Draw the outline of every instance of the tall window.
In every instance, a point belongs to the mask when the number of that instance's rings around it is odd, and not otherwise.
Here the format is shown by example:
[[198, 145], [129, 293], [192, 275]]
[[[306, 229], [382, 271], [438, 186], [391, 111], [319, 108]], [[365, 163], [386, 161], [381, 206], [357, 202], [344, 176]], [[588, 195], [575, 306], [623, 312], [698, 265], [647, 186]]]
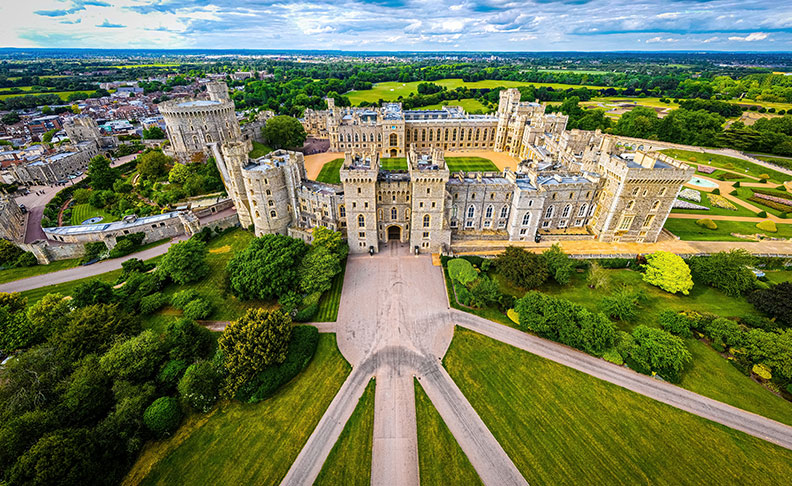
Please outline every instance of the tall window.
[[548, 207], [545, 214], [545, 218], [549, 218], [552, 217], [553, 213], [553, 206], [549, 206], [551, 207]]
[[392, 146], [396, 146], [398, 143], [398, 138], [397, 134], [394, 133], [390, 135], [390, 145]]
[[506, 218], [508, 213], [508, 207], [504, 205], [501, 209], [500, 214], [500, 218]]
[[428, 228], [430, 225], [430, 215], [426, 214], [428, 215], [424, 215], [423, 220], [423, 226], [424, 228]]
[[493, 214], [493, 209], [492, 205], [491, 205], [487, 207], [485, 215], [486, 218], [491, 218]]
[[664, 196], [666, 193], [667, 188], [663, 187], [664, 188], [661, 188], [658, 194], [658, 196]]
[[564, 218], [568, 217], [571, 209], [571, 207], [570, 205], [566, 205], [562, 212], [562, 217]]
[[587, 206], [588, 205], [584, 204], [579, 208], [578, 216], [580, 217], [584, 216], [586, 212]]
[[345, 206], [343, 205], [342, 204], [339, 208], [339, 213], [340, 217], [344, 217], [346, 216], [345, 211]]
[[475, 213], [475, 208], [472, 206], [471, 205], [468, 209], [467, 216], [469, 218], [473, 218]]
[[398, 218], [397, 214], [397, 210], [394, 206], [391, 210], [391, 218], [392, 220], [396, 220]]
[[654, 211], [658, 209], [660, 205], [660, 201], [655, 201], [652, 206], [651, 210]]
[[365, 218], [362, 214], [358, 216], [358, 223], [359, 227], [365, 227]]
[[620, 231], [625, 231], [629, 229], [632, 224], [634, 217], [635, 216], [623, 216], [618, 227], [619, 232]]
[[530, 223], [530, 218], [531, 214], [528, 212], [527, 211], [524, 215], [522, 222], [523, 227], [524, 226], [528, 226]]

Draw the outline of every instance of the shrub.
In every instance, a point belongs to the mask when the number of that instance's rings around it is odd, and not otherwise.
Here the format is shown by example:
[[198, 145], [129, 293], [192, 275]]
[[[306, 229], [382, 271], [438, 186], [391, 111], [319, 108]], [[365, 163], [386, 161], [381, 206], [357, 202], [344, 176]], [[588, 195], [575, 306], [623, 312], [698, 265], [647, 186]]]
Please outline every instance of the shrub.
[[718, 195], [720, 194], [719, 188], [715, 188], [711, 193], [711, 194]]
[[560, 285], [564, 285], [568, 284], [574, 269], [574, 261], [561, 249], [560, 245], [556, 243], [549, 249], [544, 251], [542, 255], [545, 261], [551, 277]]
[[695, 221], [696, 224], [702, 227], [712, 230], [716, 230], [718, 227], [716, 223], [712, 220], [707, 218], [702, 218], [704, 219], [699, 219]]
[[189, 319], [196, 320], [204, 319], [212, 313], [213, 307], [211, 303], [205, 299], [201, 298], [198, 298], [191, 301], [184, 306], [184, 316]]
[[690, 257], [689, 262], [690, 268], [695, 279], [700, 282], [718, 289], [730, 296], [736, 296], [753, 289], [757, 278], [748, 267], [755, 263], [755, 257], [744, 249], [734, 249], [729, 251], [722, 251], [707, 257]]
[[513, 309], [508, 309], [507, 314], [508, 318], [514, 323], [519, 325], [519, 316], [517, 312]]
[[604, 352], [602, 358], [609, 362], [622, 366], [624, 363], [623, 357], [614, 349], [609, 349]]
[[187, 289], [178, 292], [174, 294], [171, 300], [171, 305], [178, 309], [183, 309], [190, 302], [200, 297], [197, 291], [191, 289]]
[[732, 211], [736, 211], [737, 207], [724, 197], [717, 194], [713, 190], [713, 193], [709, 194], [708, 197], [711, 205], [715, 207]]
[[509, 246], [496, 258], [495, 263], [498, 272], [518, 286], [525, 288], [532, 289], [536, 288], [543, 284], [547, 279], [549, 275], [545, 260], [541, 255], [538, 255], [513, 246]]
[[705, 326], [705, 333], [715, 342], [724, 345], [732, 346], [741, 345], [743, 338], [743, 333], [739, 325], [734, 321], [723, 317], [715, 319]]
[[649, 369], [657, 372], [670, 381], [676, 382], [681, 378], [680, 374], [686, 364], [691, 361], [692, 357], [681, 338], [661, 329], [647, 327], [639, 324], [632, 332], [634, 343], [629, 350], [629, 355], [634, 365], [641, 370]]
[[761, 211], [757, 213], [757, 217], [764, 218], [768, 217], [766, 211]]
[[640, 289], [635, 290], [625, 287], [621, 287], [615, 292], [601, 299], [599, 305], [600, 309], [608, 316], [615, 319], [623, 321], [632, 322], [637, 319], [640, 301], [645, 297]]
[[181, 411], [177, 399], [170, 397], [161, 397], [156, 400], [145, 410], [143, 418], [146, 425], [157, 437], [167, 437], [177, 429], [182, 417]]
[[684, 337], [691, 337], [692, 333], [690, 329], [691, 323], [690, 319], [683, 314], [670, 310], [663, 310], [659, 316], [659, 321], [661, 328], [671, 333], [672, 334]]
[[178, 383], [188, 366], [186, 362], [182, 360], [168, 360], [161, 368], [156, 377], [158, 383], [164, 386], [168, 391], [175, 390]]
[[772, 380], [772, 374], [770, 368], [765, 365], [760, 363], [761, 364], [755, 364], [752, 368], [752, 372], [761, 378], [765, 380]]
[[470, 262], [465, 259], [459, 258], [455, 258], [448, 261], [448, 271], [451, 279], [464, 285], [468, 285], [478, 278], [478, 273]]
[[461, 304], [466, 306], [470, 306], [472, 302], [473, 297], [469, 290], [465, 287], [454, 282], [454, 287], [457, 297], [457, 301]]
[[32, 252], [25, 252], [18, 257], [14, 263], [14, 267], [27, 267], [34, 266], [38, 264], [36, 257], [34, 256]]
[[776, 223], [770, 220], [766, 220], [760, 222], [756, 224], [756, 227], [761, 230], [764, 231], [772, 233], [776, 233], [778, 231], [777, 228]]
[[738, 181], [733, 184], [733, 187], [737, 188], [741, 187], [741, 185], [739, 181]]
[[141, 314], [145, 315], [149, 315], [153, 314], [163, 307], [167, 302], [167, 298], [160, 293], [153, 293], [155, 294], [148, 295], [141, 298], [139, 308]]
[[315, 317], [318, 312], [319, 308], [318, 304], [311, 304], [305, 307], [304, 307], [298, 311], [294, 319], [297, 322], [311, 322]]
[[631, 260], [626, 258], [607, 258], [599, 260], [599, 264], [604, 268], [611, 269], [615, 269], [626, 268], [630, 266]]
[[185, 372], [178, 385], [178, 390], [181, 397], [189, 406], [198, 411], [205, 412], [209, 411], [218, 398], [218, 391], [221, 378], [212, 363], [205, 361], [198, 361], [190, 366]]
[[688, 294], [693, 285], [690, 269], [683, 259], [677, 255], [669, 252], [662, 251], [658, 251], [647, 256], [647, 263], [644, 267], [645, 272], [643, 276], [643, 280], [648, 283], [658, 287], [670, 293], [675, 293], [680, 292], [685, 295]]

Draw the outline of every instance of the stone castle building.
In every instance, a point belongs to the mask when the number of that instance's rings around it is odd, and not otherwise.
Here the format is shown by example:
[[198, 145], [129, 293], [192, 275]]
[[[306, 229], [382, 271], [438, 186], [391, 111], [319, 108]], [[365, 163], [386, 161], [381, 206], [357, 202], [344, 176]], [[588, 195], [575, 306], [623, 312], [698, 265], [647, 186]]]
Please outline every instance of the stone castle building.
[[[321, 119], [335, 149], [346, 151], [340, 174], [341, 184], [326, 184], [307, 179], [303, 154], [281, 150], [250, 160], [251, 141], [242, 139], [206, 144], [212, 151], [243, 226], [254, 226], [256, 234], [279, 233], [310, 239], [310, 229], [319, 225], [346, 233], [351, 252], [377, 251], [381, 242], [398, 241], [420, 251], [446, 251], [458, 240], [533, 241], [537, 239], [598, 239], [602, 241], [656, 242], [680, 188], [695, 170], [658, 152], [628, 152], [603, 133], [565, 129], [566, 117], [545, 114], [540, 104], [520, 102], [517, 90], [503, 90], [496, 116], [467, 115], [459, 108], [420, 112], [402, 111], [400, 105], [389, 103], [378, 109], [336, 109], [332, 104], [323, 118], [309, 112], [308, 117], [321, 133]], [[445, 150], [500, 150], [518, 156], [522, 161], [516, 169], [499, 172], [451, 172], [444, 158]], [[383, 170], [380, 161], [383, 154], [406, 157], [407, 170]]]
[[167, 136], [170, 142], [167, 152], [178, 160], [184, 162], [188, 161], [198, 154], [209, 155], [209, 144], [230, 142], [238, 140], [243, 136], [235, 112], [234, 104], [229, 97], [227, 85], [223, 82], [209, 82], [206, 89], [209, 99], [176, 100], [164, 102], [159, 105], [159, 110], [165, 120]]
[[25, 215], [13, 197], [8, 194], [4, 191], [0, 191], [0, 238], [19, 243], [25, 241], [26, 219]]

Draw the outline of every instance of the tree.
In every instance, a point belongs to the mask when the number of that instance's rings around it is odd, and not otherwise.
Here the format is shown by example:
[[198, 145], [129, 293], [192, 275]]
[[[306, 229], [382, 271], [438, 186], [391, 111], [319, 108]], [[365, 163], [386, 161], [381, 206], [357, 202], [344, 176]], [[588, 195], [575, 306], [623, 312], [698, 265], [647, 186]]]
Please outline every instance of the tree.
[[526, 289], [533, 289], [538, 287], [546, 281], [549, 275], [545, 260], [539, 255], [531, 253], [517, 247], [509, 246], [495, 259], [495, 263], [497, 271], [506, 278], [510, 280], [515, 284]]
[[733, 346], [740, 345], [743, 337], [743, 333], [738, 323], [732, 320], [720, 317], [711, 321], [706, 325], [704, 330], [709, 337], [716, 343], [722, 346]]
[[182, 415], [178, 402], [175, 398], [169, 397], [160, 397], [147, 407], [144, 413], [143, 418], [145, 424], [157, 437], [162, 438], [169, 436], [177, 429], [181, 421]]
[[113, 287], [107, 283], [97, 279], [93, 279], [77, 286], [74, 291], [71, 303], [76, 307], [84, 307], [99, 304], [109, 304], [115, 301], [115, 295]]
[[267, 300], [277, 298], [293, 288], [299, 282], [297, 272], [299, 263], [308, 248], [302, 240], [289, 237], [284, 235], [269, 234], [252, 240], [247, 248], [232, 258], [227, 265], [227, 272], [229, 276], [231, 289], [236, 296], [242, 300], [257, 299]]
[[592, 261], [589, 267], [589, 271], [587, 277], [587, 281], [589, 288], [598, 289], [605, 287], [609, 284], [609, 279], [607, 271], [596, 261]]
[[466, 286], [470, 284], [478, 278], [479, 274], [468, 260], [461, 258], [455, 258], [448, 261], [447, 265], [450, 278], [455, 281]]
[[690, 269], [683, 259], [677, 255], [669, 252], [662, 251], [658, 251], [647, 256], [647, 264], [643, 266], [645, 272], [643, 276], [643, 280], [648, 283], [656, 286], [668, 292], [673, 293], [681, 292], [685, 295], [688, 295], [693, 286], [693, 281], [691, 275]]
[[201, 280], [209, 273], [210, 269], [206, 259], [208, 252], [204, 243], [196, 238], [190, 238], [189, 240], [177, 243], [171, 246], [163, 257], [158, 266], [158, 270], [164, 274], [169, 276], [175, 282], [181, 285]]
[[61, 404], [70, 424], [89, 424], [96, 423], [107, 414], [114, 404], [114, 399], [112, 391], [112, 379], [100, 368], [99, 360], [96, 355], [88, 355], [82, 360], [77, 368], [68, 379], [66, 390], [62, 398]]
[[337, 257], [331, 251], [324, 247], [312, 247], [301, 261], [297, 271], [301, 289], [308, 294], [319, 292], [323, 292], [330, 289], [334, 276], [341, 272], [341, 266]]
[[620, 117], [614, 128], [614, 133], [625, 136], [650, 139], [655, 138], [658, 128], [658, 121], [657, 112], [653, 109], [649, 107], [637, 106]]
[[54, 414], [51, 410], [35, 410], [11, 418], [0, 426], [0, 471], [9, 471], [17, 460], [21, 456], [45, 434], [52, 431], [57, 426]]
[[11, 266], [24, 252], [20, 247], [9, 241], [0, 237], [0, 266]]
[[692, 337], [692, 333], [690, 329], [691, 325], [691, 320], [683, 314], [670, 309], [666, 309], [661, 312], [659, 316], [659, 323], [661, 328], [675, 335], [683, 337]]
[[312, 232], [312, 247], [322, 247], [326, 248], [338, 258], [339, 262], [347, 258], [349, 249], [347, 244], [345, 241], [345, 235], [338, 231], [333, 231], [323, 226], [315, 226]]
[[602, 298], [600, 302], [600, 307], [605, 314], [610, 317], [621, 321], [634, 322], [638, 316], [638, 310], [641, 302], [645, 297], [639, 289], [634, 289], [624, 286], [622, 286], [614, 292]]
[[550, 276], [560, 285], [565, 285], [569, 283], [572, 274], [574, 270], [574, 261], [561, 249], [560, 245], [556, 243], [550, 248], [544, 251], [542, 255], [546, 263]]
[[692, 359], [690, 352], [688, 351], [682, 338], [673, 335], [661, 329], [648, 327], [644, 325], [639, 325], [633, 330], [632, 334], [634, 341], [633, 345], [629, 350], [630, 358], [644, 371], [656, 371], [668, 379], [678, 380], [681, 372]]
[[198, 320], [207, 318], [213, 312], [213, 306], [208, 300], [201, 298], [197, 298], [186, 304], [183, 310], [185, 318], [192, 320]]
[[75, 362], [90, 354], [102, 354], [109, 349], [114, 341], [120, 337], [130, 336], [140, 332], [140, 322], [138, 318], [120, 309], [117, 304], [108, 305], [100, 304], [77, 309], [71, 313], [69, 324], [64, 331], [53, 336], [50, 341], [57, 349], [58, 356], [66, 362], [70, 363]]
[[774, 318], [781, 326], [788, 327], [792, 326], [792, 282], [783, 282], [773, 286], [768, 289], [759, 289], [748, 295], [748, 301], [758, 310]]
[[205, 358], [211, 349], [214, 340], [211, 331], [203, 327], [199, 326], [194, 322], [188, 319], [179, 319], [168, 323], [165, 332], [165, 341], [170, 359], [184, 361], [189, 363], [197, 359]]
[[108, 190], [112, 189], [114, 183], [120, 176], [117, 170], [111, 167], [110, 160], [100, 154], [90, 160], [87, 173], [90, 179], [91, 187], [96, 190]]
[[159, 337], [150, 330], [146, 330], [141, 333], [124, 341], [118, 341], [100, 358], [99, 363], [103, 371], [115, 380], [123, 380], [137, 382], [146, 380], [154, 376], [163, 360], [163, 344]]
[[49, 144], [54, 136], [58, 131], [58, 129], [52, 129], [45, 132], [42, 136], [42, 142]]
[[83, 429], [64, 429], [48, 434], [43, 437], [21, 457], [8, 473], [9, 484], [28, 484], [35, 485], [56, 484], [66, 486], [92, 484], [98, 472], [96, 468], [97, 464], [92, 461], [93, 452], [87, 431]]
[[229, 324], [218, 341], [219, 349], [223, 352], [225, 368], [228, 374], [224, 388], [224, 394], [228, 397], [232, 397], [241, 385], [269, 366], [282, 363], [285, 359], [291, 335], [292, 320], [280, 310], [271, 311], [260, 309], [250, 309], [239, 319]]
[[188, 166], [180, 163], [175, 163], [169, 172], [168, 178], [169, 182], [177, 184], [184, 184], [190, 176], [192, 172]]
[[38, 330], [37, 334], [41, 336], [41, 343], [52, 335], [64, 330], [68, 323], [71, 310], [69, 299], [58, 293], [47, 294], [27, 310], [27, 317], [31, 324]]
[[181, 397], [186, 403], [194, 409], [203, 412], [209, 411], [218, 398], [218, 390], [221, 378], [214, 366], [208, 361], [201, 360], [193, 364], [188, 368], [179, 382], [178, 386], [178, 390]]
[[271, 118], [267, 120], [266, 125], [262, 128], [262, 132], [267, 144], [274, 149], [287, 148], [301, 148], [307, 137], [303, 127], [299, 120], [290, 116], [280, 115]]
[[754, 289], [756, 284], [756, 277], [749, 267], [755, 264], [756, 258], [744, 249], [734, 249], [727, 251], [722, 251], [707, 257], [690, 257], [690, 268], [694, 277], [700, 282], [718, 289], [733, 297]]
[[142, 131], [142, 135], [143, 139], [156, 140], [165, 139], [166, 135], [164, 131], [158, 126], [153, 126], [149, 128]]
[[16, 111], [11, 111], [11, 112], [4, 114], [0, 120], [3, 124], [8, 125], [12, 125], [18, 123], [21, 119], [19, 115]]
[[142, 178], [153, 180], [157, 180], [168, 172], [168, 166], [172, 163], [172, 159], [159, 150], [151, 150], [137, 157], [137, 168]]

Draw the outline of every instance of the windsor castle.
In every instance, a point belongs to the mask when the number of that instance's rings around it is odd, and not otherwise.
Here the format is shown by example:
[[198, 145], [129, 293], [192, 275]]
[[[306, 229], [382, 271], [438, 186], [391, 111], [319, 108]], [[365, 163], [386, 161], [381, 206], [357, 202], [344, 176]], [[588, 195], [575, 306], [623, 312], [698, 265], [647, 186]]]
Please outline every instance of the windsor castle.
[[[400, 103], [386, 103], [380, 108], [338, 108], [329, 98], [327, 111], [307, 111], [302, 122], [310, 135], [329, 138], [331, 151], [345, 152], [338, 185], [308, 180], [302, 153], [281, 150], [250, 160], [251, 143], [242, 136], [223, 83], [210, 83], [210, 100], [190, 101], [168, 106], [163, 112], [177, 157], [188, 160], [190, 151], [204, 151], [213, 154], [243, 226], [254, 226], [256, 234], [281, 233], [310, 240], [311, 229], [318, 225], [346, 233], [351, 252], [377, 251], [381, 242], [400, 241], [419, 251], [447, 251], [458, 240], [534, 241], [540, 239], [596, 239], [602, 241], [656, 242], [681, 186], [690, 179], [695, 169], [657, 152], [627, 151], [609, 136], [596, 132], [566, 130], [566, 116], [546, 113], [542, 104], [521, 101], [518, 89], [502, 90], [497, 112], [492, 115], [472, 115], [455, 106], [437, 110], [403, 110]], [[444, 157], [445, 151], [504, 151], [521, 162], [500, 172], [451, 172]], [[407, 170], [383, 170], [381, 163], [385, 157], [406, 157]]]

